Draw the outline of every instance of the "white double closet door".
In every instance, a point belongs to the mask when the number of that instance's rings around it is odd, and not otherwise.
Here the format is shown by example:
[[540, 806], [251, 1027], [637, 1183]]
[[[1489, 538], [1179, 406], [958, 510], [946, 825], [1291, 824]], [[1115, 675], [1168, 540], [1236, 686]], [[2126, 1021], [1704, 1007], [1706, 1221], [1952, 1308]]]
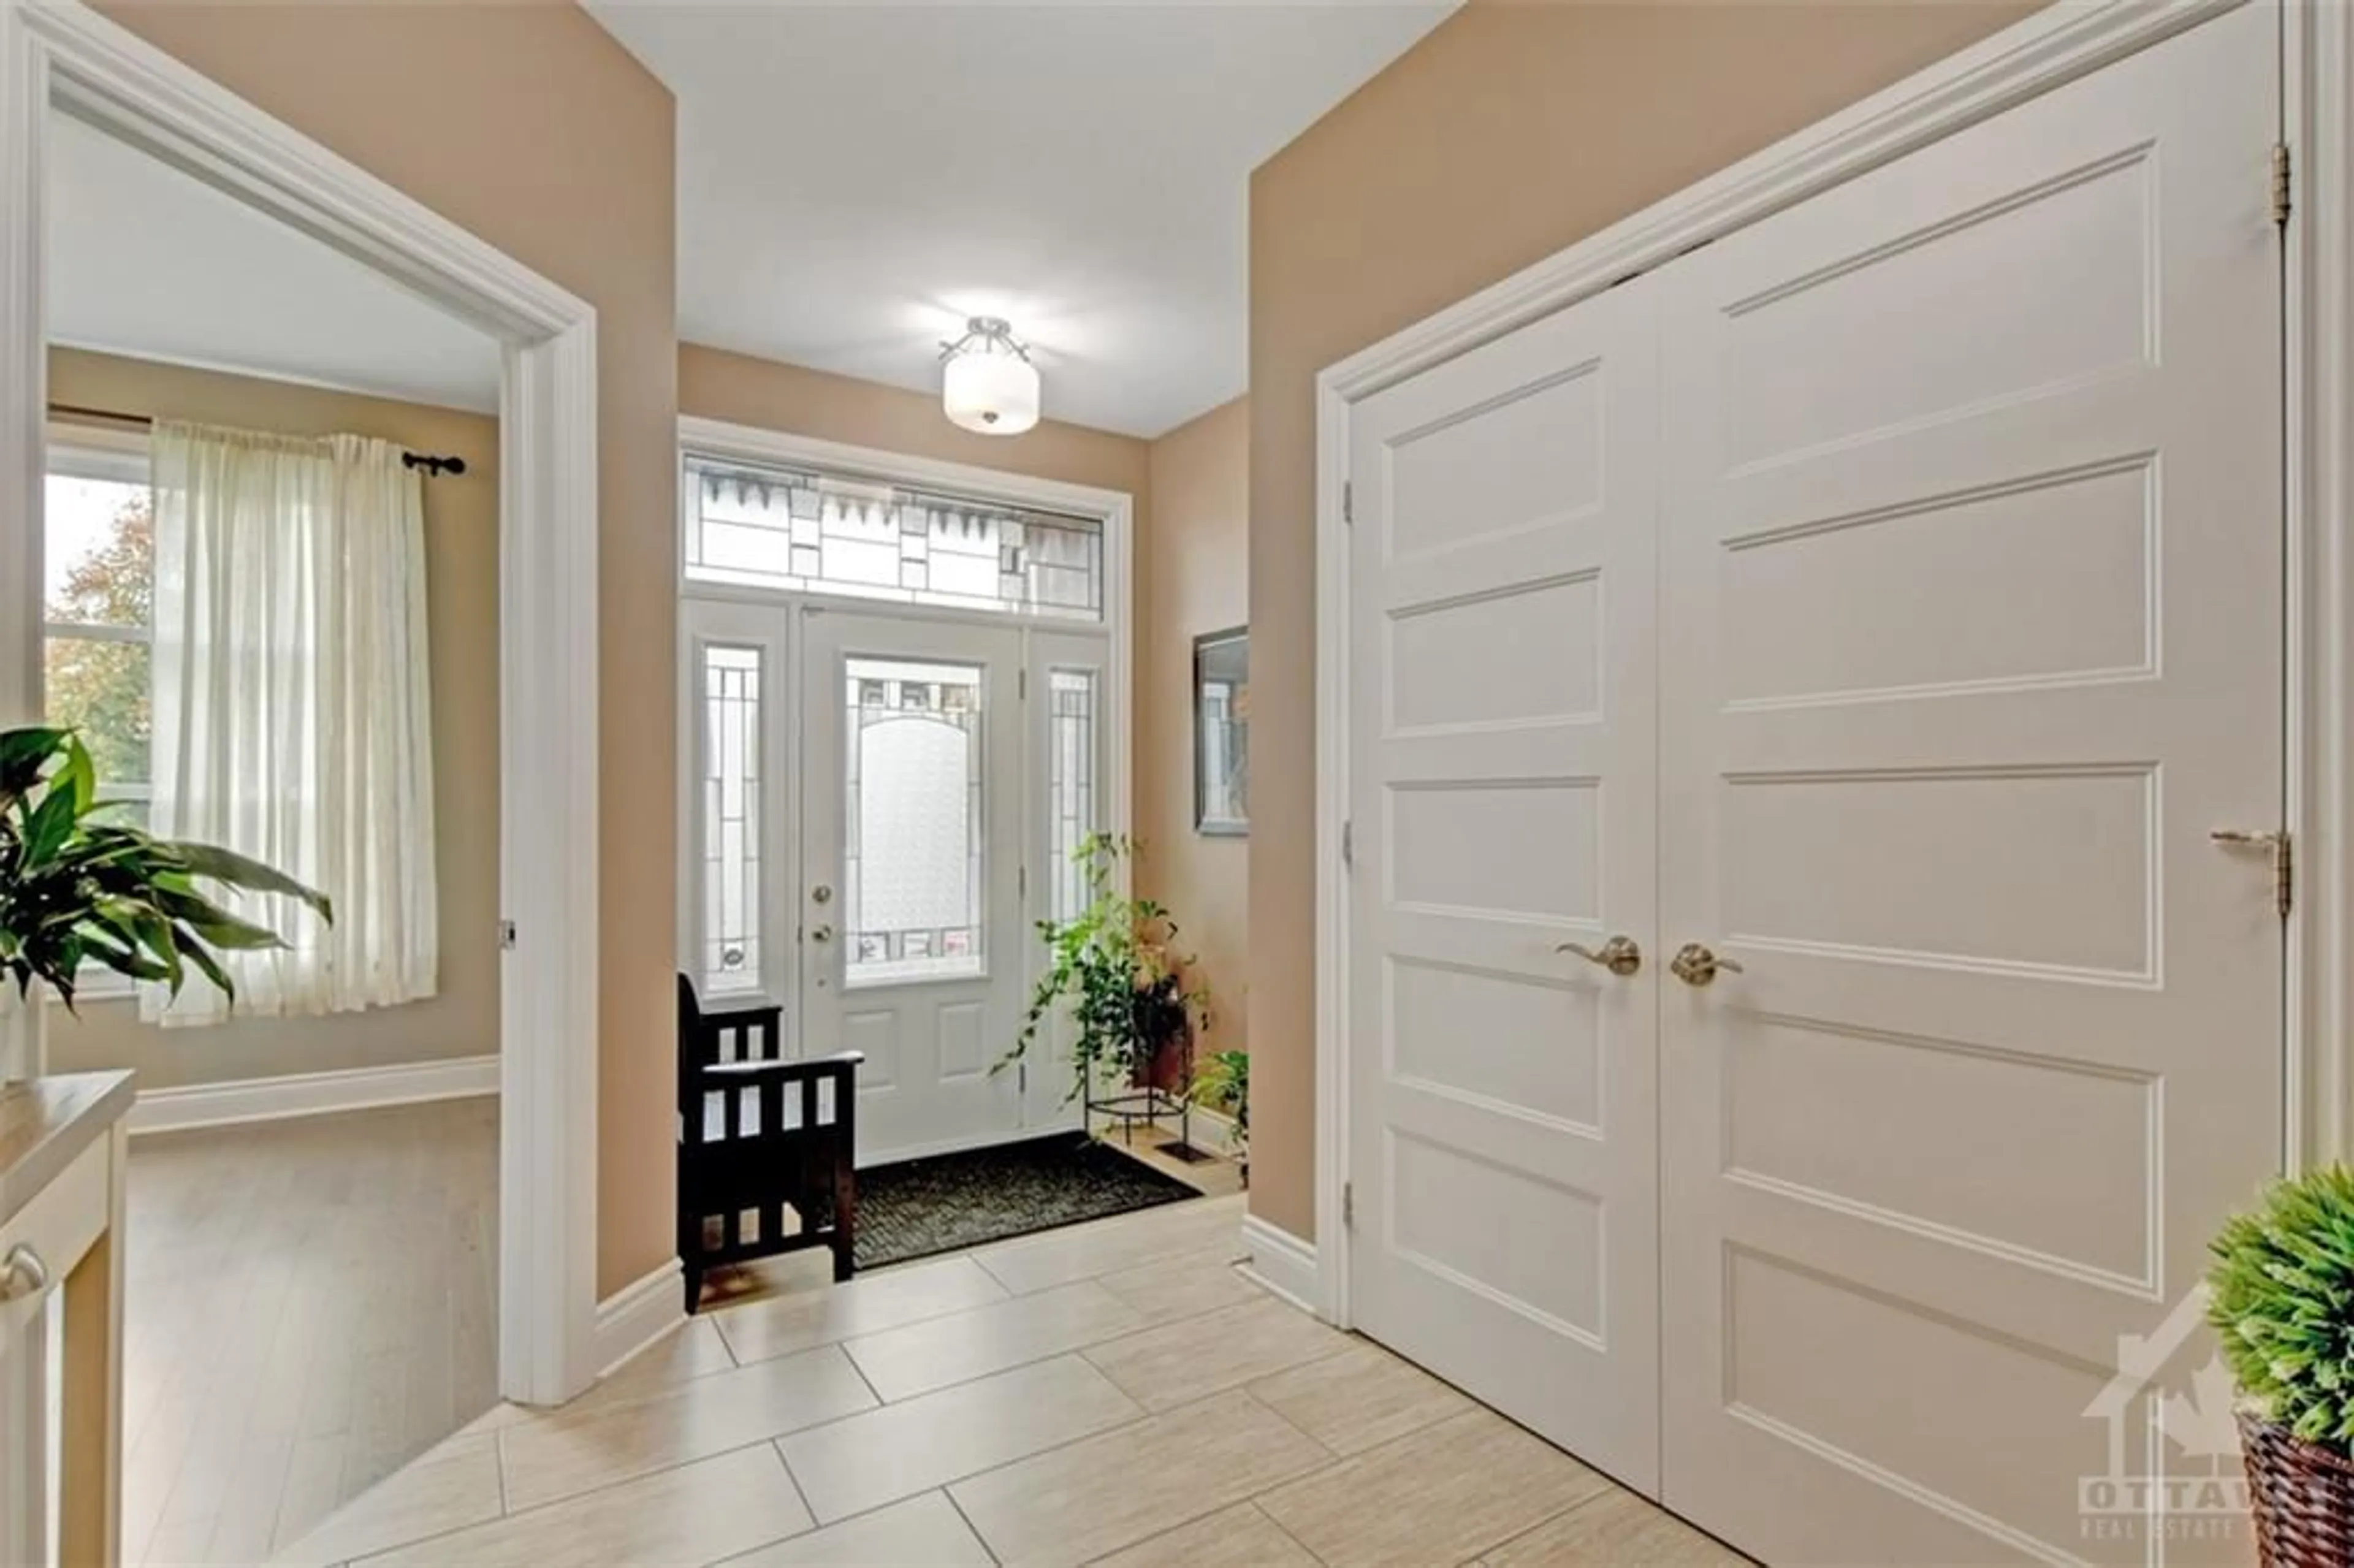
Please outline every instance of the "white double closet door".
[[[1360, 402], [1352, 419], [1350, 1306], [1356, 1327], [1767, 1561], [1968, 1562], [2144, 1556], [2151, 1528], [2086, 1524], [2079, 1479], [2213, 1467], [2141, 1424], [2122, 1446], [2100, 1411], [2124, 1335], [2149, 1335], [2198, 1280], [2206, 1235], [2280, 1163], [2284, 941], [2268, 859], [2210, 835], [2280, 825], [2284, 787], [2280, 260], [2262, 172], [2278, 124], [2277, 14], [2248, 5]], [[1616, 939], [1640, 951], [1631, 973], [1579, 956]]]

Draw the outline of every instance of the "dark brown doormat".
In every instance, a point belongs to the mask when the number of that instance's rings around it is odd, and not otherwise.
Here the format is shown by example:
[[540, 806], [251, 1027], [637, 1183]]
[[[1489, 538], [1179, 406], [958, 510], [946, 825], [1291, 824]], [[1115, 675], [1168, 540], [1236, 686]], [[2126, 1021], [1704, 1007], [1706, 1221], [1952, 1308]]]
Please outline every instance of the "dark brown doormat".
[[1204, 1195], [1193, 1186], [1076, 1132], [864, 1169], [857, 1172], [856, 1266], [862, 1270]]

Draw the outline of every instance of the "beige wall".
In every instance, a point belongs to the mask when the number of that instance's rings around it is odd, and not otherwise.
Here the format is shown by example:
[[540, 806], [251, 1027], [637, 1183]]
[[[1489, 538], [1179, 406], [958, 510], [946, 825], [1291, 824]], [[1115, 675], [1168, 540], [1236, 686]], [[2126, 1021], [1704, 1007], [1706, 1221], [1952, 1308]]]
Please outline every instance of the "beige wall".
[[1255, 173], [1250, 194], [1250, 620], [1254, 628], [1250, 1033], [1255, 1044], [1253, 1212], [1301, 1237], [1313, 1236], [1314, 734], [1313, 378], [1320, 368], [1970, 43], [2033, 8], [2011, 3], [1782, 4], [1746, 0], [1738, 4], [1475, 4], [1458, 14]]
[[673, 1255], [672, 1009], [673, 867], [675, 322], [674, 105], [666, 89], [577, 6], [558, 1], [441, 5], [347, 0], [269, 5], [98, 0], [107, 16], [588, 301], [598, 310], [599, 427], [599, 1051], [598, 1288], [609, 1295]]
[[678, 345], [678, 390], [681, 413], [817, 439], [1130, 493], [1137, 499], [1140, 532], [1146, 498], [1147, 442], [1048, 418], [1025, 434], [1010, 438], [975, 434], [948, 423], [937, 396], [693, 344]]
[[1183, 929], [1180, 946], [1199, 958], [1194, 979], [1212, 991], [1212, 1021], [1203, 1050], [1247, 1048], [1247, 919], [1249, 838], [1201, 836], [1193, 829], [1193, 639], [1199, 634], [1238, 627], [1248, 621], [1247, 554], [1248, 402], [1238, 398], [1156, 440], [1149, 451], [1152, 525], [1138, 555], [1135, 831], [1146, 842], [1138, 881], [1139, 891], [1167, 905]]
[[498, 1050], [498, 688], [493, 678], [498, 658], [498, 429], [495, 418], [477, 414], [58, 348], [48, 356], [51, 399], [115, 412], [303, 435], [347, 432], [382, 438], [418, 451], [464, 456], [469, 471], [426, 481], [425, 515], [440, 946], [439, 994], [420, 1002], [327, 1018], [239, 1019], [214, 1028], [167, 1031], [140, 1023], [130, 1000], [85, 1001], [79, 1022], [57, 1010], [48, 1032], [51, 1067], [62, 1071], [134, 1067], [144, 1089], [487, 1054]]

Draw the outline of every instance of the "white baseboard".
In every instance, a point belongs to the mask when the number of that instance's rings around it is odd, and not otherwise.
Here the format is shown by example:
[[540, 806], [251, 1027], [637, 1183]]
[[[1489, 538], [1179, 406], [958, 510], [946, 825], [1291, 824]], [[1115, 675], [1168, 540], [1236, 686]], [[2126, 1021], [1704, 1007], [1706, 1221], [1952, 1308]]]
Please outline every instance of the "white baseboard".
[[609, 1375], [620, 1364], [687, 1322], [684, 1303], [684, 1272], [680, 1260], [673, 1257], [599, 1304], [595, 1316], [592, 1361], [599, 1378]]
[[494, 1054], [447, 1060], [141, 1091], [129, 1117], [129, 1130], [134, 1134], [271, 1120], [357, 1109], [498, 1094], [501, 1061]]
[[1257, 1217], [1246, 1214], [1242, 1224], [1241, 1243], [1246, 1257], [1239, 1271], [1262, 1287], [1301, 1310], [1320, 1318], [1324, 1315], [1315, 1304], [1320, 1291], [1315, 1245]]

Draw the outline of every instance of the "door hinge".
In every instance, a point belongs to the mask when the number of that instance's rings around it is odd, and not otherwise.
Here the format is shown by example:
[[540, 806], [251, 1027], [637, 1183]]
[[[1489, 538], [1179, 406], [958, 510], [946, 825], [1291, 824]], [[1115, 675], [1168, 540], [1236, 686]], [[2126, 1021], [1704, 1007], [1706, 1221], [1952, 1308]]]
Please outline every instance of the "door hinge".
[[2290, 148], [2286, 143], [2274, 143], [2270, 157], [2270, 189], [2272, 218], [2275, 225], [2285, 227], [2292, 211], [2292, 171]]
[[1353, 869], [1353, 820], [1344, 820], [1341, 839], [1341, 853], [1344, 867]]
[[1017, 894], [1019, 898], [1027, 901], [1026, 866], [1017, 867]]
[[1341, 1222], [1344, 1228], [1352, 1229], [1354, 1224], [1353, 1183], [1344, 1181], [1341, 1197]]
[[1027, 673], [1026, 668], [1017, 672], [1017, 699], [1026, 701]]
[[502, 919], [499, 923], [499, 944], [502, 950], [514, 950], [516, 947], [517, 934], [515, 922], [510, 919]]
[[2213, 843], [2238, 849], [2262, 849], [2268, 852], [2273, 861], [2274, 898], [2277, 915], [2285, 918], [2293, 910], [2295, 863], [2293, 836], [2287, 832], [2240, 829], [2216, 829], [2208, 835]]
[[1343, 503], [1342, 508], [1344, 524], [1353, 525], [1353, 482], [1344, 482], [1342, 499]]

